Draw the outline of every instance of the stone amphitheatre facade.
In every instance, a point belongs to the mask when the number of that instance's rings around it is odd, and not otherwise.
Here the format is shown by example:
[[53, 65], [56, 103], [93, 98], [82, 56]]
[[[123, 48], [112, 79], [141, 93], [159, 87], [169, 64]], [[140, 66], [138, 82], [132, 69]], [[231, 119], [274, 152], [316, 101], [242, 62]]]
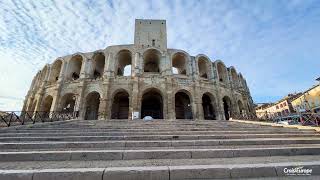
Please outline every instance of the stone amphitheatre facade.
[[136, 19], [135, 24], [134, 44], [110, 46], [104, 49], [86, 53], [78, 53], [58, 58], [51, 64], [48, 64], [36, 74], [24, 102], [23, 111], [36, 112], [34, 111], [45, 112], [54, 111], [70, 113], [77, 112], [79, 118], [84, 119], [140, 119], [146, 116], [151, 116], [156, 119], [216, 119], [220, 120], [232, 118], [242, 118], [254, 116], [253, 103], [246, 81], [240, 73], [233, 67], [228, 67], [220, 60], [213, 61], [204, 54], [193, 56], [182, 50], [167, 48], [166, 20], [142, 20]]

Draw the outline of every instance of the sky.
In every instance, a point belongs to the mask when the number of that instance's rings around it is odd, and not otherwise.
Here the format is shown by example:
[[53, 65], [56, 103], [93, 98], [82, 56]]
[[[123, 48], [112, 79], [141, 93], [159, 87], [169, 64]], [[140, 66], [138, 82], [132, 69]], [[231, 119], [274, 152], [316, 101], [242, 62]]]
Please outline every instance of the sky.
[[315, 84], [315, 79], [320, 76], [320, 4], [318, 0], [199, 0], [169, 1], [159, 0], [154, 1], [146, 0], [120, 0], [114, 1], [98, 0], [4, 0], [0, 2], [0, 110], [21, 110], [24, 98], [28, 90], [34, 75], [48, 63], [52, 63], [56, 58], [78, 52], [88, 52], [105, 48], [110, 45], [133, 44], [134, 37], [134, 19], [165, 19], [167, 23], [168, 47], [187, 51], [190, 55], [205, 54], [212, 60], [220, 59], [228, 66], [234, 66], [246, 79], [255, 103], [275, 101], [289, 93], [303, 91]]

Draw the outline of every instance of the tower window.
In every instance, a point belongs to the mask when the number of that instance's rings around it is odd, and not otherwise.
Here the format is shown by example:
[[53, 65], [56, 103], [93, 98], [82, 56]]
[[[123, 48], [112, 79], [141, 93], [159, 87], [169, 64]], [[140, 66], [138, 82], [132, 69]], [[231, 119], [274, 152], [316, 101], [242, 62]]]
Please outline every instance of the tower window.
[[152, 42], [152, 46], [155, 46], [155, 39], [153, 39]]

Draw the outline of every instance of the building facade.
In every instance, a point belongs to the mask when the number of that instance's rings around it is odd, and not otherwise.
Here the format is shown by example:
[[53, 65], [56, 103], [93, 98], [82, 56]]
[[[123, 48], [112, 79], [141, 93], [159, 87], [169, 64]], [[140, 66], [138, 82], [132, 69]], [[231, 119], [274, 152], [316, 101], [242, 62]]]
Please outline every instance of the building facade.
[[300, 96], [301, 94], [302, 93], [297, 93], [295, 94], [289, 94], [278, 101], [274, 103], [270, 103], [259, 106], [255, 108], [256, 114], [258, 118], [270, 118], [282, 116], [287, 116], [293, 113], [295, 113], [295, 109], [293, 107], [292, 102], [295, 98]]
[[300, 113], [306, 112], [319, 113], [320, 111], [320, 85], [316, 85], [314, 86], [302, 93], [302, 94], [292, 101], [292, 105], [296, 112], [302, 112]]
[[255, 115], [252, 99], [245, 78], [232, 67], [228, 67], [220, 60], [213, 61], [207, 56], [203, 54], [192, 56], [183, 50], [167, 48], [166, 20], [144, 20], [136, 19], [135, 24], [134, 44], [111, 46], [94, 52], [84, 53], [78, 53], [58, 58], [51, 64], [48, 64], [36, 74], [24, 102], [23, 111], [40, 111], [47, 112], [52, 111], [71, 112], [75, 111], [79, 112], [79, 118], [90, 119], [139, 119], [149, 115], [156, 119], [224, 119], [244, 117], [251, 117]]

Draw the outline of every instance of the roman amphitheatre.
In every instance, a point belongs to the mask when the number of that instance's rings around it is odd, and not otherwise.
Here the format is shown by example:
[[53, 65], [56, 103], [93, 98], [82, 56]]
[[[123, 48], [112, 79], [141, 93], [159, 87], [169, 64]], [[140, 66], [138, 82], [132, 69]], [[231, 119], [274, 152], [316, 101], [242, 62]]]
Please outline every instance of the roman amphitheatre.
[[52, 111], [67, 112], [77, 112], [80, 119], [141, 119], [149, 115], [154, 119], [195, 119], [222, 120], [241, 117], [246, 118], [254, 116], [253, 102], [245, 79], [233, 66], [227, 67], [222, 60], [214, 60], [203, 54], [192, 56], [183, 50], [167, 48], [166, 20], [141, 20], [137, 19], [135, 25], [134, 44], [110, 46], [94, 52], [84, 53], [77, 53], [57, 58], [52, 64], [48, 64], [36, 74], [24, 102], [23, 111], [48, 112]]

